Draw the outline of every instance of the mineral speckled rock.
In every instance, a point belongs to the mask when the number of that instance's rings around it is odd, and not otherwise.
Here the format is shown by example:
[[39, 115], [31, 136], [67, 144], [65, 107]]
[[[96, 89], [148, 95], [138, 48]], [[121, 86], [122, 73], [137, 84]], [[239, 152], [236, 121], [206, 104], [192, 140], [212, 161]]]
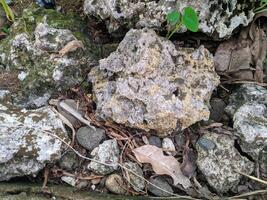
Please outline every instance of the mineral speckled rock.
[[143, 27], [159, 29], [163, 27], [163, 23], [166, 22], [166, 14], [173, 10], [179, 9], [181, 12], [185, 6], [192, 6], [198, 13], [200, 21], [200, 25], [199, 27], [201, 31], [207, 34], [212, 35], [218, 38], [222, 38], [230, 36], [235, 29], [241, 25], [246, 26], [253, 20], [254, 15], [253, 10], [256, 3], [244, 1], [228, 1], [210, 0], [206, 1], [176, 0], [171, 1], [161, 0], [157, 1], [151, 0], [146, 1], [140, 0], [132, 1], [120, 0], [116, 1], [112, 0], [86, 0], [84, 4], [84, 10], [85, 14], [97, 16], [106, 21], [106, 23], [111, 33], [123, 26], [132, 27], [136, 26], [137, 28]]
[[229, 104], [226, 108], [227, 113], [233, 118], [233, 127], [240, 136], [240, 140], [239, 142], [243, 151], [251, 155], [256, 161], [260, 152], [264, 147], [267, 143], [267, 90], [263, 87], [255, 85], [251, 85], [245, 84], [240, 87], [237, 91], [230, 96]]
[[209, 119], [209, 114], [208, 103], [212, 92], [219, 83], [219, 76], [214, 72], [213, 57], [203, 46], [195, 50], [184, 48], [177, 50], [172, 42], [163, 38], [158, 36], [153, 30], [145, 29], [139, 30], [133, 29], [128, 32], [116, 51], [112, 53], [108, 58], [100, 60], [100, 65], [92, 69], [89, 75], [89, 79], [93, 84], [93, 89], [97, 106], [96, 114], [104, 120], [111, 120], [132, 127], [147, 130], [156, 130], [159, 136], [166, 136], [176, 129], [180, 128], [184, 129], [198, 121]]
[[50, 108], [45, 107], [35, 110], [31, 110], [19, 109], [7, 104], [0, 103], [0, 177], [0, 181], [7, 180], [14, 177], [29, 175], [35, 176], [38, 172], [44, 168], [47, 163], [51, 163], [60, 158], [61, 154], [64, 149], [64, 145], [61, 141], [50, 135], [47, 133], [53, 134], [68, 142], [67, 136], [64, 131], [62, 122]]
[[261, 150], [263, 149], [266, 144], [267, 146], [267, 102], [266, 104], [255, 102], [251, 103], [247, 103], [243, 104], [240, 108], [238, 108], [233, 117], [233, 127], [236, 131], [241, 137], [241, 141], [240, 142], [242, 150], [249, 154], [255, 159], [257, 159]]
[[[92, 50], [93, 46], [82, 32], [83, 23], [74, 17], [64, 16], [53, 10], [40, 9], [25, 9], [23, 17], [15, 22], [8, 37], [1, 41], [0, 46], [0, 73], [14, 77], [9, 79], [10, 85], [15, 85], [13, 92], [14, 103], [22, 107], [39, 107], [46, 104], [47, 100], [52, 96], [81, 82], [84, 78], [85, 73], [90, 65], [95, 62], [95, 56], [93, 52], [98, 52], [97, 49]], [[63, 49], [66, 45], [75, 40], [81, 40], [85, 48], [73, 48], [70, 52], [63, 55], [59, 55], [59, 51]]]
[[93, 171], [98, 174], [105, 175], [106, 175], [113, 172], [113, 171], [117, 170], [118, 166], [119, 156], [120, 153], [119, 148], [117, 142], [114, 138], [113, 140], [107, 140], [100, 144], [97, 150], [96, 155], [92, 158], [102, 163], [105, 163], [111, 166], [104, 165], [97, 162], [92, 161], [88, 166], [88, 169]]
[[[248, 174], [252, 173], [254, 169], [254, 164], [246, 158], [240, 155], [240, 153], [235, 149], [234, 144], [234, 139], [227, 135], [219, 134], [211, 132], [207, 132], [199, 139], [202, 141], [198, 141], [196, 146], [198, 154], [197, 163], [198, 168], [205, 177], [210, 186], [215, 189], [218, 193], [222, 193], [226, 192], [239, 184], [239, 182], [242, 177], [243, 176], [234, 171], [236, 170]], [[203, 142], [204, 140], [209, 142]]]
[[[145, 184], [144, 177], [143, 172], [142, 170], [137, 163], [131, 162], [126, 162], [125, 164], [124, 162], [124, 167], [130, 170], [131, 171], [127, 171], [126, 169], [127, 175], [126, 177], [128, 181], [129, 182], [131, 187], [136, 191], [141, 192], [145, 188]], [[131, 173], [132, 170], [135, 174]], [[137, 174], [138, 176], [134, 175]], [[143, 177], [143, 178], [139, 178], [142, 177]]]

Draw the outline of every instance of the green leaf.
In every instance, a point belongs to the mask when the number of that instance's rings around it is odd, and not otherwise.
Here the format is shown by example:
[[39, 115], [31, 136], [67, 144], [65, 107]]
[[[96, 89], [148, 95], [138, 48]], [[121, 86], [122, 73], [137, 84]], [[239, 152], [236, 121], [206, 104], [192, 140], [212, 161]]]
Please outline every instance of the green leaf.
[[180, 20], [181, 16], [179, 12], [177, 11], [173, 11], [167, 14], [167, 22], [172, 25], [173, 25], [177, 24]]
[[187, 28], [189, 30], [193, 32], [197, 32], [198, 30], [199, 24], [199, 20], [197, 14], [193, 8], [191, 7], [185, 7], [184, 9], [184, 13], [182, 17], [182, 21], [183, 23]]

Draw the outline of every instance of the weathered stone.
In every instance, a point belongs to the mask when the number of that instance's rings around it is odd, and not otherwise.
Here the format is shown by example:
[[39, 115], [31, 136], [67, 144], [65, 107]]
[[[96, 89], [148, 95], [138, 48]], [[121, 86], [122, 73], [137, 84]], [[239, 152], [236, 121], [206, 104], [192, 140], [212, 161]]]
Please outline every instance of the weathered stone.
[[243, 104], [240, 108], [238, 108], [233, 117], [233, 127], [240, 136], [241, 141], [240, 142], [242, 150], [249, 154], [255, 159], [257, 160], [259, 154], [267, 143], [267, 101], [266, 104], [255, 102], [251, 103], [247, 103]]
[[59, 162], [59, 166], [63, 169], [67, 170], [71, 170], [70, 171], [75, 169], [79, 165], [79, 161], [78, 157], [76, 153], [72, 151], [67, 151], [62, 157]]
[[[22, 17], [12, 27], [11, 32], [7, 38], [1, 41], [0, 46], [0, 70], [1, 74], [7, 74], [13, 77], [7, 84], [11, 85], [15, 85], [13, 89], [14, 103], [22, 107], [39, 107], [46, 104], [47, 101], [53, 94], [58, 93], [79, 83], [84, 79], [84, 75], [92, 63], [95, 63], [95, 54], [99, 51], [93, 47], [83, 32], [83, 23], [72, 16], [64, 16], [53, 10], [40, 9], [26, 9]], [[80, 40], [83, 44], [79, 48], [79, 45], [69, 47], [68, 50], [64, 49], [65, 54], [59, 54], [59, 51], [74, 41]]]
[[149, 189], [147, 190], [156, 196], [162, 197], [171, 196], [171, 192], [172, 194], [173, 192], [172, 188], [164, 178], [160, 177], [155, 177], [157, 178], [152, 178], [151, 177], [150, 182], [153, 184], [166, 191], [168, 192], [165, 192], [155, 187], [150, 184], [149, 184], [147, 189]]
[[267, 89], [261, 86], [250, 84], [245, 84], [241, 85], [239, 89], [238, 89], [231, 95], [229, 99], [229, 103], [225, 109], [225, 110], [229, 115], [233, 117], [234, 114], [237, 109], [245, 103], [250, 102], [256, 102], [254, 101], [260, 102], [267, 103]]
[[115, 194], [125, 194], [127, 192], [126, 189], [126, 185], [123, 179], [120, 175], [116, 174], [112, 174], [108, 176], [105, 182], [105, 185], [107, 189], [111, 192]]
[[230, 102], [226, 109], [228, 113], [233, 119], [233, 127], [240, 136], [240, 140], [239, 142], [242, 150], [250, 155], [256, 160], [257, 160], [260, 152], [264, 147], [267, 143], [267, 90], [261, 86], [244, 84], [237, 91], [230, 96], [229, 102]]
[[97, 106], [96, 114], [104, 120], [111, 120], [132, 127], [147, 130], [156, 130], [159, 136], [166, 136], [176, 129], [180, 128], [184, 129], [198, 121], [203, 120], [207, 120], [209, 116], [208, 102], [213, 89], [219, 84], [219, 78], [214, 69], [212, 56], [203, 46], [195, 50], [183, 48], [176, 50], [174, 44], [164, 38], [157, 36], [155, 32], [147, 29], [137, 30], [132, 29], [128, 32], [116, 51], [112, 53], [108, 58], [100, 60], [100, 65], [92, 69], [89, 75], [89, 79], [93, 82], [93, 88], [96, 100]]
[[[152, 0], [143, 1], [143, 0], [130, 1], [122, 0], [118, 1], [108, 0], [86, 0], [84, 4], [84, 10], [85, 14], [97, 16], [104, 20], [107, 24], [109, 31], [112, 32], [116, 31], [123, 26], [130, 27], [143, 27], [159, 29], [167, 29], [163, 25], [166, 20], [166, 14], [173, 10], [178, 10], [182, 11], [186, 6], [191, 6], [198, 12], [200, 23], [200, 31], [218, 38], [222, 38], [229, 37], [235, 29], [241, 25], [246, 26], [253, 20], [254, 15], [253, 10], [256, 3], [244, 1], [228, 1], [210, 0], [206, 1], [176, 0], [169, 1], [163, 0], [156, 1]], [[182, 31], [187, 30], [183, 26]]]
[[95, 130], [94, 131], [91, 127], [85, 126], [87, 127], [81, 127], [77, 132], [76, 137], [77, 141], [81, 146], [90, 151], [91, 151], [99, 145], [101, 141], [105, 139], [105, 131], [102, 129], [95, 128], [97, 129]]
[[[0, 103], [0, 177], [0, 181], [9, 180], [10, 178], [29, 175], [35, 176], [40, 170], [44, 168], [47, 163], [52, 163], [61, 157], [61, 154], [64, 149], [63, 143], [55, 137], [59, 137], [67, 142], [68, 140], [61, 121], [53, 111], [49, 108], [45, 107], [35, 110], [31, 110], [19, 109], [9, 104]], [[54, 137], [50, 134], [57, 135]]]
[[[145, 185], [144, 177], [142, 169], [141, 169], [137, 163], [131, 162], [126, 162], [125, 164], [124, 162], [124, 167], [125, 167], [131, 171], [126, 170], [127, 174], [126, 178], [130, 184], [130, 185], [135, 191], [140, 192], [144, 189]], [[130, 172], [133, 171], [134, 173]], [[135, 175], [136, 174], [138, 175]], [[143, 178], [140, 178], [141, 177]]]
[[219, 134], [211, 132], [206, 132], [201, 138], [202, 141], [205, 140], [213, 143], [212, 148], [204, 146], [198, 142], [196, 146], [198, 152], [197, 165], [200, 171], [202, 172], [210, 186], [215, 189], [219, 193], [223, 193], [237, 186], [242, 176], [234, 170], [236, 170], [248, 174], [252, 173], [254, 169], [254, 164], [246, 158], [241, 156], [234, 146], [234, 138], [232, 138], [228, 135]]
[[97, 162], [92, 161], [88, 166], [88, 169], [93, 171], [98, 174], [105, 175], [106, 175], [113, 172], [113, 171], [117, 170], [118, 166], [119, 156], [120, 151], [116, 140], [114, 139], [112, 140], [107, 140], [103, 142], [103, 143], [99, 145], [98, 150], [96, 155], [93, 159], [106, 164], [106, 165], [101, 164]]

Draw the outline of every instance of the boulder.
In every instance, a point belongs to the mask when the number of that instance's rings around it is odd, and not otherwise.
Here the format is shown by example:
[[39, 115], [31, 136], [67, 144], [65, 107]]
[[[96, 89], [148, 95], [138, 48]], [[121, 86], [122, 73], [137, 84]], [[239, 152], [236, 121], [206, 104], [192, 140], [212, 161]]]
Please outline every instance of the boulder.
[[164, 38], [158, 36], [153, 30], [147, 29], [136, 30], [132, 29], [126, 35], [115, 52], [105, 59], [100, 60], [100, 65], [92, 69], [89, 75], [89, 79], [93, 84], [93, 90], [97, 107], [96, 115], [104, 120], [109, 120], [132, 127], [147, 130], [155, 130], [159, 136], [165, 136], [179, 128], [184, 129], [201, 120], [208, 120], [209, 116], [209, 110], [208, 106], [210, 97], [212, 92], [219, 83], [219, 77], [214, 70], [213, 57], [203, 46], [197, 49], [190, 49], [184, 48], [176, 49], [172, 42]]
[[[182, 11], [187, 6], [191, 6], [198, 12], [200, 23], [199, 27], [201, 32], [214, 36], [216, 38], [224, 38], [229, 37], [236, 28], [240, 26], [247, 26], [253, 19], [254, 15], [253, 10], [257, 3], [244, 1], [227, 1], [211, 0], [203, 1], [199, 0], [195, 1], [187, 0], [174, 0], [170, 1], [162, 0], [157, 1], [151, 0], [144, 1], [142, 0], [129, 1], [123, 0], [116, 1], [112, 0], [85, 0], [84, 9], [85, 14], [99, 17], [105, 21], [110, 32], [114, 32], [119, 30], [122, 27], [132, 28], [133, 27], [142, 28], [144, 27], [165, 30], [164, 24], [166, 21], [166, 15], [173, 10], [177, 10]], [[186, 27], [183, 27], [181, 31], [185, 31]]]

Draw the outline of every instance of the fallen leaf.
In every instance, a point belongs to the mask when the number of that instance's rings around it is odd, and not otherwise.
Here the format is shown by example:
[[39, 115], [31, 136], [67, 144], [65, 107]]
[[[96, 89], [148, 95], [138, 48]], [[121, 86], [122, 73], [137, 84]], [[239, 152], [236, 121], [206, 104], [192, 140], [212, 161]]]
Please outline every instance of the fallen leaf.
[[139, 147], [132, 150], [137, 160], [142, 163], [149, 163], [153, 166], [152, 167], [156, 174], [163, 175], [163, 174], [171, 176], [175, 185], [180, 184], [186, 189], [186, 188], [190, 187], [191, 184], [189, 178], [188, 178], [182, 174], [180, 167], [180, 163], [172, 156], [165, 156], [163, 153], [162, 149], [152, 145], [145, 145], [140, 147]]

